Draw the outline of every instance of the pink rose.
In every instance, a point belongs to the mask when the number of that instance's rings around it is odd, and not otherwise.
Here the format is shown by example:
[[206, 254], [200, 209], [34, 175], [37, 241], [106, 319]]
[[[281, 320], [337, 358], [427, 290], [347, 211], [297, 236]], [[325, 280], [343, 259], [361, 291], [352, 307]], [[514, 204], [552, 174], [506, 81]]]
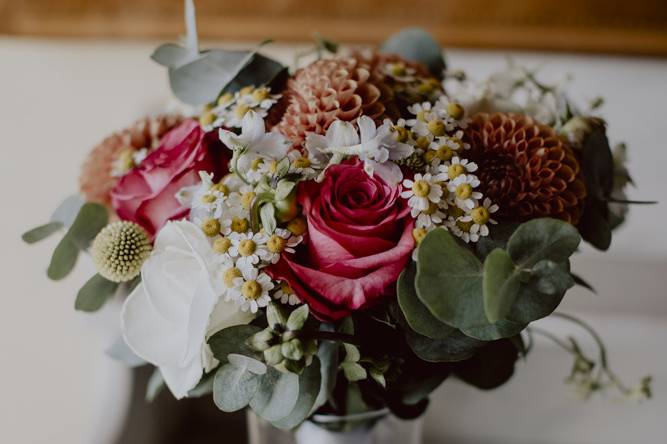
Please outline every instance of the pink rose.
[[412, 231], [414, 223], [405, 200], [400, 198], [401, 186], [390, 187], [377, 175], [369, 177], [360, 162], [339, 164], [329, 168], [322, 183], [306, 182], [300, 186], [297, 197], [308, 223], [306, 245], [294, 254], [284, 254], [281, 260], [269, 270], [273, 278], [286, 280], [298, 296], [308, 304], [315, 315], [322, 320], [337, 320], [347, 315], [352, 311], [365, 308], [384, 298], [395, 295], [397, 278], [409, 260], [414, 246]]
[[112, 205], [121, 219], [137, 222], [153, 236], [169, 220], [187, 217], [188, 209], [182, 207], [175, 196], [181, 188], [196, 184], [200, 180], [198, 172], [202, 170], [214, 173], [218, 180], [226, 171], [227, 159], [223, 158], [227, 151], [215, 136], [207, 135], [195, 120], [187, 120], [164, 136], [159, 147], [148, 155], [141, 164], [120, 179], [111, 192]]

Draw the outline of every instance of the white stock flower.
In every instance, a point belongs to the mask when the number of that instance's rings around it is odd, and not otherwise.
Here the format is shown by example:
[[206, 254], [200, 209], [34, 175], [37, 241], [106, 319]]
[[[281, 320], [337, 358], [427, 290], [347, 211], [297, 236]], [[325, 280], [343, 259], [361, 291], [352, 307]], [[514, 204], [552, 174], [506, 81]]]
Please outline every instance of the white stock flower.
[[200, 381], [207, 360], [205, 352], [207, 337], [219, 329], [249, 323], [253, 317], [239, 310], [235, 304], [226, 302], [219, 297], [223, 290], [218, 262], [207, 238], [197, 226], [187, 221], [169, 222], [158, 234], [153, 252], [142, 268], [142, 281], [125, 301], [121, 315], [121, 328], [125, 342], [140, 357], [158, 367], [167, 385], [176, 398], [184, 398]]

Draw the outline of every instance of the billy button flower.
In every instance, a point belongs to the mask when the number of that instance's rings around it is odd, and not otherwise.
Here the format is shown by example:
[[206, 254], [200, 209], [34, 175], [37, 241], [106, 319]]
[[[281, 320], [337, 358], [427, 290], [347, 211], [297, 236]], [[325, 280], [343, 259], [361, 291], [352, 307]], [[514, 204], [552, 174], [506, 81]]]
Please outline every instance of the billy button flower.
[[138, 276], [145, 261], [150, 255], [152, 248], [148, 235], [144, 229], [132, 222], [122, 221], [107, 225], [96, 237], [93, 243], [91, 253], [100, 275], [113, 282], [126, 282]]

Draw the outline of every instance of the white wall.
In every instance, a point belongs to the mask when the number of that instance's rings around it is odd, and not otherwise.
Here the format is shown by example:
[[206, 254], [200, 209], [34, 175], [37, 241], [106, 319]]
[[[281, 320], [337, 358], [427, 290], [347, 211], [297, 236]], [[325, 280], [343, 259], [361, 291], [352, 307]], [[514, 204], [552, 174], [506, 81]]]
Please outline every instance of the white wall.
[[[147, 113], [160, 110], [169, 100], [166, 72], [148, 59], [153, 44], [0, 39], [0, 190], [2, 198], [0, 266], [3, 290], [0, 304], [0, 441], [8, 443], [103, 443], [111, 440], [127, 399], [128, 373], [103, 355], [103, 348], [112, 341], [117, 322], [114, 306], [94, 317], [73, 311], [74, 295], [93, 269], [84, 262], [66, 281], [50, 283], [44, 274], [55, 239], [27, 248], [18, 238], [25, 229], [46, 221], [59, 200], [76, 191], [79, 167], [87, 151], [106, 134]], [[551, 346], [541, 345], [527, 363], [521, 363], [514, 380], [496, 393], [486, 394], [448, 382], [438, 395], [427, 417], [427, 431], [435, 443], [445, 434], [454, 438], [451, 442], [480, 443], [574, 443], [659, 442], [666, 429], [664, 421], [667, 410], [667, 362], [665, 355], [667, 308], [664, 277], [667, 272], [667, 240], [663, 222], [667, 217], [664, 205], [634, 208], [628, 223], [617, 235], [611, 251], [605, 255], [587, 249], [575, 262], [575, 268], [600, 290], [596, 297], [577, 290], [570, 295], [565, 306], [591, 319], [610, 339], [613, 362], [631, 379], [652, 371], [656, 377], [656, 400], [636, 408], [610, 401], [581, 404], [567, 398], [561, 381], [568, 370], [569, 358]], [[638, 199], [665, 199], [667, 154], [664, 138], [667, 121], [664, 110], [667, 99], [667, 61], [580, 56], [516, 54], [516, 59], [533, 65], [545, 62], [544, 72], [553, 79], [568, 71], [576, 77], [572, 89], [590, 98], [602, 93], [608, 100], [605, 110], [613, 140], [624, 138], [630, 145], [630, 166], [639, 188], [629, 195]], [[449, 64], [482, 75], [505, 62], [500, 53], [450, 51]], [[286, 62], [292, 61], [286, 47], [268, 49]]]

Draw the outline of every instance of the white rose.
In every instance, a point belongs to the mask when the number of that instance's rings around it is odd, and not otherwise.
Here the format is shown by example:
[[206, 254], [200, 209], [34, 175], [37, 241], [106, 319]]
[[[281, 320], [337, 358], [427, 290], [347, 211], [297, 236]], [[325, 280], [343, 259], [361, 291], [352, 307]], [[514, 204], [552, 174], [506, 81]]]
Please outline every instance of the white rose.
[[169, 222], [157, 235], [153, 252], [142, 268], [142, 281], [126, 300], [121, 315], [121, 327], [125, 341], [138, 356], [159, 367], [166, 384], [177, 399], [183, 398], [200, 381], [205, 368], [209, 369], [211, 357], [205, 340], [216, 331], [234, 325], [246, 324], [252, 320], [252, 315], [241, 311], [234, 302], [225, 302], [221, 297], [222, 271], [207, 238], [197, 226], [187, 221]]

